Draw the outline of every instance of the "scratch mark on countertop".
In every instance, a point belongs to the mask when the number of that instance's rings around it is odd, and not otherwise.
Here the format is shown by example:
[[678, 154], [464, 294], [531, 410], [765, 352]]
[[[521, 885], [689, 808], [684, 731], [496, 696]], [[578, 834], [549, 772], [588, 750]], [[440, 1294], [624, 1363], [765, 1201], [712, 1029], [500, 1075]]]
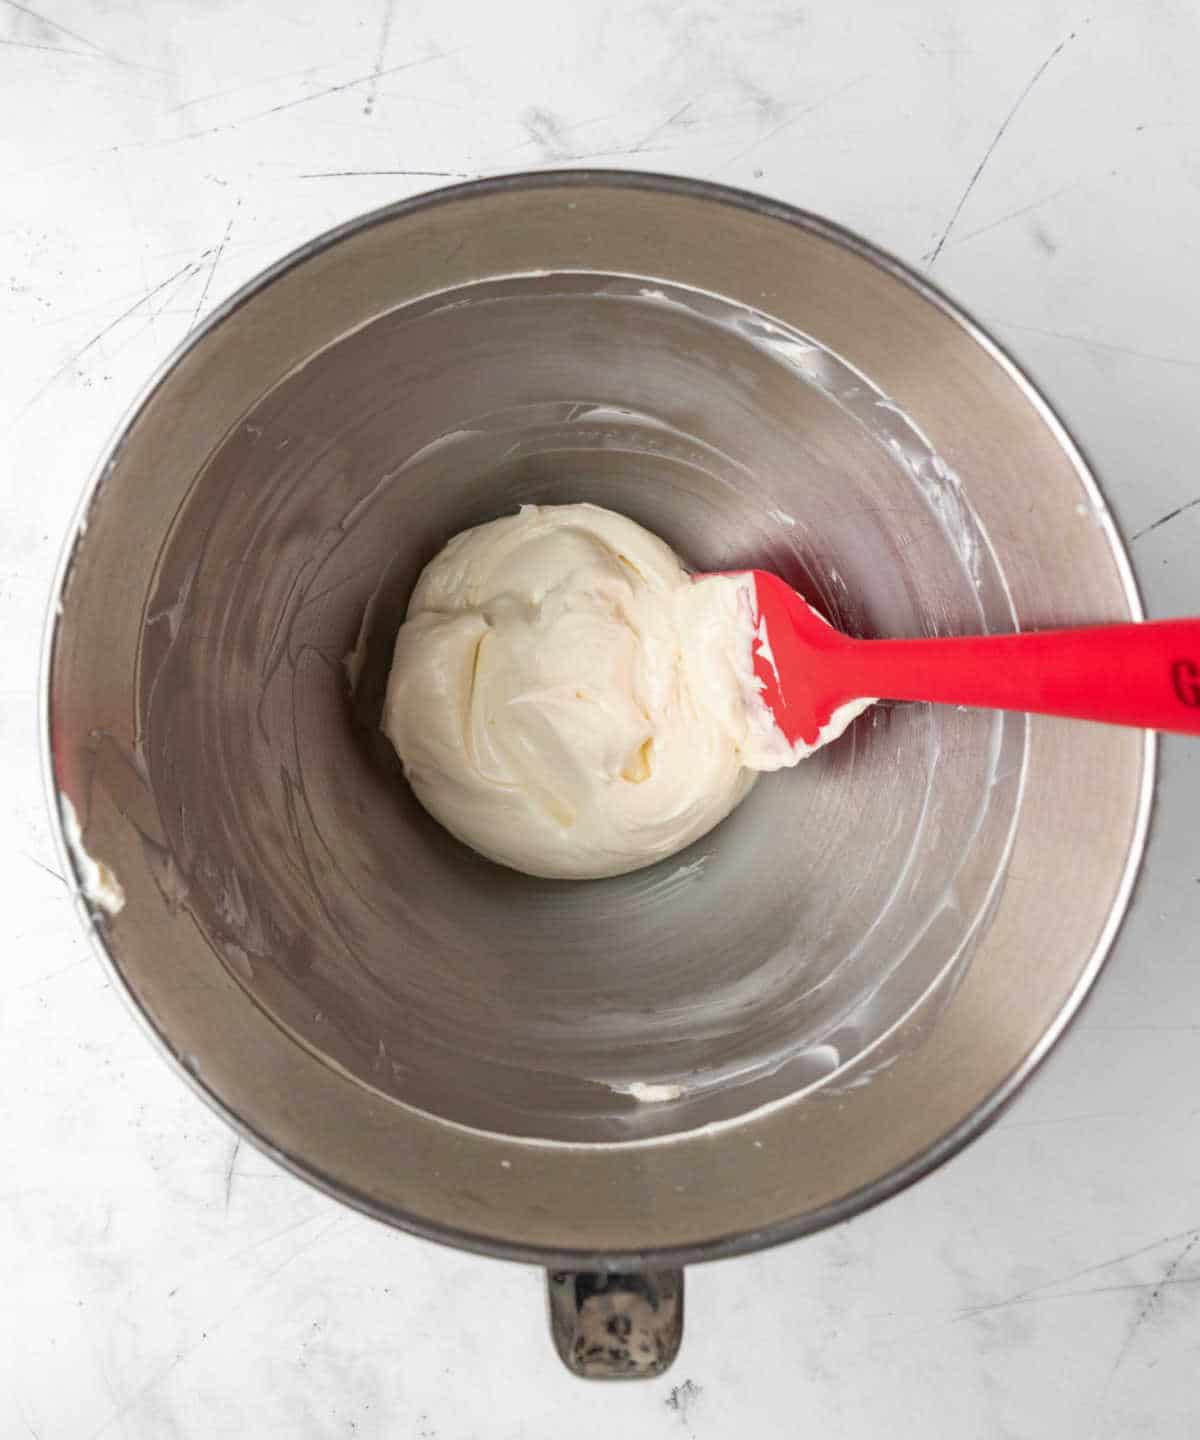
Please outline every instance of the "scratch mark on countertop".
[[643, 148], [648, 146], [650, 141], [677, 125], [695, 104], [695, 99], [691, 99], [681, 106], [653, 128], [637, 142], [638, 146]]
[[222, 238], [212, 255], [204, 285], [193, 312], [188, 329], [194, 328], [206, 301], [215, 273], [231, 234], [233, 223], [232, 215], [228, 221]]
[[82, 958], [34, 979], [9, 988], [0, 993], [7, 995], [11, 995], [38, 988], [72, 971], [82, 967], [94, 965], [95, 961], [91, 955], [87, 955]]
[[1200, 1283], [1200, 1276], [1184, 1277], [1179, 1281], [1175, 1281], [1175, 1273], [1200, 1241], [1200, 1231], [1195, 1231], [1176, 1257], [1166, 1268], [1149, 1295], [1140, 1308], [1112, 1365], [1101, 1399], [1102, 1404], [1117, 1373], [1127, 1357], [1139, 1334], [1160, 1300], [1163, 1289], [1174, 1284], [1185, 1283]]
[[364, 116], [371, 116], [375, 107], [378, 91], [378, 77], [382, 71], [393, 20], [394, 0], [383, 0], [383, 13], [373, 74], [368, 89], [362, 112]]
[[1038, 67], [1024, 87], [1002, 121], [960, 196], [947, 224], [931, 253], [928, 262], [929, 269], [936, 263], [966, 203], [981, 177], [991, 157], [1026, 100], [1041, 78], [1077, 33], [1073, 31], [1058, 44]]
[[0, 0], [1, 3], [33, 20], [43, 31], [47, 29], [58, 32], [82, 44], [98, 55], [105, 55], [105, 51], [96, 43], [47, 16], [15, 0]]
[[340, 1217], [333, 1220], [313, 1237], [301, 1245], [285, 1260], [252, 1285], [246, 1293], [203, 1332], [198, 1339], [175, 1355], [173, 1359], [123, 1401], [98, 1427], [89, 1433], [87, 1440], [96, 1440], [117, 1425], [147, 1396], [160, 1386], [173, 1372], [197, 1351], [275, 1277], [285, 1268], [318, 1243], [334, 1229], [345, 1226], [349, 1221]]
[[1200, 505], [1200, 495], [1177, 507], [1137, 532], [1130, 537], [1130, 543], [1135, 542], [1143, 537], [1164, 526], [1181, 515]]
[[241, 1134], [235, 1134], [229, 1158], [226, 1167], [224, 1181], [224, 1205], [225, 1213], [229, 1211], [235, 1169], [242, 1142]]
[[1038, 1305], [1111, 1294], [1128, 1293], [1149, 1290], [1154, 1292], [1143, 1307], [1146, 1315], [1163, 1288], [1196, 1285], [1200, 1285], [1200, 1275], [1179, 1277], [1164, 1277], [1157, 1280], [1125, 1282], [1118, 1284], [1097, 1286], [1048, 1294], [1037, 1294], [996, 1307], [982, 1306], [959, 1312], [952, 1318], [955, 1322], [988, 1313], [992, 1309], [1013, 1306]]
[[296, 1231], [314, 1223], [323, 1216], [315, 1214], [294, 1222], [255, 1241], [250, 1245], [233, 1252], [221, 1255], [222, 1263], [231, 1264]]
[[[955, 1318], [969, 1318], [976, 1314], [989, 1312], [1028, 1302], [1037, 1297], [1043, 1297], [1045, 1292], [1142, 1256], [1171, 1243], [1194, 1240], [1200, 1233], [1196, 1227], [1165, 1236], [1148, 1244], [1028, 1288], [1004, 1299], [966, 1308], [958, 1312]], [[1110, 1290], [1144, 1287], [1146, 1282], [1133, 1282], [1132, 1286], [1125, 1284], [1093, 1290], [1065, 1292], [1063, 1296], [1095, 1293]]]
[[[0, 0], [0, 3], [32, 20], [44, 38], [48, 38], [55, 32], [79, 43], [95, 56], [114, 64], [130, 68], [151, 70], [156, 68], [127, 60], [59, 22], [16, 0]], [[37, 46], [31, 44], [27, 48], [61, 49], [52, 45]], [[62, 49], [62, 53], [77, 54], [81, 52]], [[13, 41], [7, 43], [20, 44], [24, 42]]]
[[63, 875], [49, 866], [45, 864], [27, 852], [21, 851], [22, 856], [38, 868], [54, 878], [61, 884], [66, 885], [66, 881]]
[[455, 50], [441, 52], [384, 69], [373, 69], [365, 75], [328, 87], [311, 94], [277, 105], [234, 122], [229, 126], [222, 126], [214, 128], [227, 128], [312, 103], [327, 96], [353, 89], [364, 84], [377, 85], [380, 79], [405, 71], [429, 65], [446, 59], [459, 52]]
[[742, 159], [751, 152], [767, 143], [779, 134], [793, 126], [806, 116], [822, 108], [850, 90], [862, 84], [872, 77], [865, 74], [853, 78], [817, 100], [793, 113], [729, 158], [727, 163], [731, 164]]
[[290, 1255], [258, 1280], [240, 1303], [243, 1304], [255, 1294], [262, 1290], [279, 1274], [303, 1255], [320, 1243], [329, 1234], [336, 1229], [344, 1228], [353, 1222], [351, 1218], [339, 1216], [326, 1225], [314, 1236], [300, 1244]]
[[12, 424], [20, 420], [60, 377], [108, 336], [112, 331], [142, 308], [173, 283], [200, 272], [201, 262], [189, 261], [141, 297], [107, 324], [95, 335], [75, 351], [49, 376], [15, 416]]
[[[70, 157], [69, 164], [88, 159], [90, 154], [108, 154], [122, 150], [139, 151], [184, 143], [211, 135], [233, 131], [243, 126], [356, 88], [402, 72], [430, 65], [447, 59], [469, 47], [463, 46], [392, 66], [377, 72], [373, 69], [367, 73], [255, 112], [176, 135], [151, 139], [119, 146], [106, 146], [98, 150]], [[206, 96], [185, 104], [197, 104], [217, 96]]]
[[990, 322], [997, 326], [1074, 343], [1087, 348], [1121, 355], [1150, 362], [1190, 369], [1200, 369], [1200, 361], [1178, 356], [1173, 356], [1142, 351], [1131, 347], [1116, 344], [1069, 332], [1064, 332], [993, 317]]
[[344, 170], [328, 172], [301, 172], [292, 178], [303, 179], [363, 177], [424, 177], [467, 178], [471, 172], [443, 170], [405, 169], [366, 169], [362, 170]]
[[56, 54], [60, 54], [93, 60], [101, 57], [89, 52], [52, 45], [17, 40], [5, 38], [0, 40], [0, 46], [25, 49]]
[[332, 61], [327, 64], [315, 66], [309, 65], [267, 75], [262, 75], [243, 83], [217, 91], [193, 96], [162, 111], [162, 115], [170, 115], [214, 101], [245, 93], [250, 90], [303, 76], [310, 77], [319, 71], [329, 69], [342, 61]]
[[1010, 211], [987, 223], [956, 238], [950, 248], [955, 248], [981, 236], [1014, 220], [1039, 209], [1078, 187], [1072, 184], [1059, 188], [1029, 203]]

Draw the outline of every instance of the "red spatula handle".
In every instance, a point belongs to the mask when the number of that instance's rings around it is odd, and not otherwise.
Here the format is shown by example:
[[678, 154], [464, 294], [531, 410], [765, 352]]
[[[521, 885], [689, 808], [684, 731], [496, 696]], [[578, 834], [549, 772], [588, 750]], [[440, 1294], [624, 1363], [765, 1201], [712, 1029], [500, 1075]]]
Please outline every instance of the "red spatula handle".
[[1200, 735], [1200, 619], [1183, 619], [997, 636], [922, 640], [855, 641], [841, 654], [847, 695], [916, 700], [1032, 712]]

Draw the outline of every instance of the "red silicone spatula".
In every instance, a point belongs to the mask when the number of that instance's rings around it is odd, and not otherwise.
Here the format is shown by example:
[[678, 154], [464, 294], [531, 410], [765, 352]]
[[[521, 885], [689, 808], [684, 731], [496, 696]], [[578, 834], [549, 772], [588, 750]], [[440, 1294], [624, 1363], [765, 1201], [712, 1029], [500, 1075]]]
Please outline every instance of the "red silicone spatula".
[[857, 640], [832, 628], [785, 582], [769, 572], [754, 570], [758, 636], [754, 648], [754, 665], [764, 700], [788, 742], [814, 745], [838, 708], [866, 697], [923, 701], [1037, 713], [1200, 735], [1200, 619], [1183, 619], [965, 638]]

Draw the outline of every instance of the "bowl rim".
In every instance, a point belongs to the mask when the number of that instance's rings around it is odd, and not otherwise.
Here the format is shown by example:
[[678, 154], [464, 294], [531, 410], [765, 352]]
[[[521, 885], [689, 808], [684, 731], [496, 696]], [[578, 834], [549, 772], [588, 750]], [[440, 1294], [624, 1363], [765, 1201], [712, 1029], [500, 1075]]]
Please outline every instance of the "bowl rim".
[[1078, 1014], [1125, 921], [1141, 871], [1153, 820], [1158, 752], [1157, 732], [1145, 732], [1137, 807], [1121, 879], [1096, 942], [1059, 1011], [1020, 1065], [981, 1103], [914, 1159], [826, 1206], [757, 1230], [676, 1246], [588, 1253], [507, 1241], [395, 1211], [280, 1146], [245, 1121], [207, 1085], [158, 1028], [132, 990], [94, 923], [73, 861], [55, 780], [51, 730], [52, 672], [64, 592], [93, 499], [147, 405], [181, 360], [231, 315], [281, 277], [349, 237], [412, 213], [482, 195], [570, 186], [638, 190], [689, 197], [744, 210], [815, 233], [896, 278], [958, 325], [1007, 375], [1050, 432], [1096, 508], [1132, 620], [1145, 620], [1145, 610], [1128, 550], [1082, 447], [1021, 365], [970, 312], [915, 267], [833, 220], [743, 188], [667, 173], [594, 167], [509, 172], [431, 189], [376, 207], [312, 237], [251, 277], [182, 337], [144, 382], [111, 431], [83, 487], [60, 548], [43, 626], [38, 689], [38, 731], [42, 779], [55, 846], [72, 902], [90, 944], [135, 1020], [176, 1074], [235, 1132], [305, 1183], [382, 1223], [465, 1251], [550, 1267], [618, 1271], [723, 1259], [784, 1243], [850, 1218], [903, 1191], [944, 1164], [994, 1123], [1037, 1071]]

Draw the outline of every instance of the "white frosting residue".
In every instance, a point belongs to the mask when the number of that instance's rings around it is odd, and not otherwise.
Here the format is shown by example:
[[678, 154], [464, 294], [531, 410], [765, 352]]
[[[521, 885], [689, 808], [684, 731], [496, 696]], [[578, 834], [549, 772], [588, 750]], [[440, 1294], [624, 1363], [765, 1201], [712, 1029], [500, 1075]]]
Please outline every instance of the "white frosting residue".
[[[597, 878], [633, 871], [679, 851], [720, 822], [748, 793], [758, 772], [793, 764], [816, 747], [789, 746], [762, 699], [754, 668], [754, 646], [770, 648], [765, 632], [756, 637], [754, 579], [748, 574], [691, 577], [668, 546], [628, 518], [591, 505], [524, 506], [519, 513], [456, 535], [422, 572], [397, 638], [382, 722], [420, 802], [451, 832], [489, 858], [530, 874], [556, 878]], [[819, 740], [833, 739], [869, 701], [841, 708]]]
[[83, 843], [82, 832], [73, 804], [65, 792], [60, 792], [59, 798], [65, 838], [78, 876], [81, 890], [87, 901], [114, 917], [123, 909], [126, 902], [123, 889], [112, 870], [103, 862], [90, 855]]
[[629, 1082], [620, 1084], [614, 1083], [609, 1087], [619, 1093], [625, 1094], [642, 1103], [666, 1103], [680, 1098], [685, 1093], [685, 1085], [673, 1083]]

